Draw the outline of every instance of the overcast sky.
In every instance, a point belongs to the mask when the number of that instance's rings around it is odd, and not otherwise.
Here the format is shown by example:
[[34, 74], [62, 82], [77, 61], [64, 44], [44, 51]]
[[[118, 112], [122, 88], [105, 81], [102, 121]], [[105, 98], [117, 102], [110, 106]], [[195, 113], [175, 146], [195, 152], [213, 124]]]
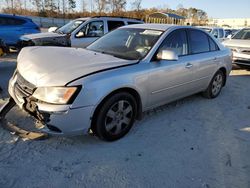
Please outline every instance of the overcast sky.
[[[142, 6], [143, 8], [164, 7], [168, 7], [172, 9], [176, 9], [176, 7], [180, 4], [182, 4], [184, 8], [187, 8], [192, 7], [201, 9], [207, 12], [209, 17], [218, 18], [250, 18], [250, 0], [142, 0]], [[127, 9], [131, 9], [131, 2], [134, 0], [127, 0], [128, 4], [127, 5]], [[82, 6], [80, 4], [81, 0], [77, 0], [78, 2], [78, 7]], [[89, 6], [91, 1], [91, 0], [87, 0], [84, 2], [87, 2]]]

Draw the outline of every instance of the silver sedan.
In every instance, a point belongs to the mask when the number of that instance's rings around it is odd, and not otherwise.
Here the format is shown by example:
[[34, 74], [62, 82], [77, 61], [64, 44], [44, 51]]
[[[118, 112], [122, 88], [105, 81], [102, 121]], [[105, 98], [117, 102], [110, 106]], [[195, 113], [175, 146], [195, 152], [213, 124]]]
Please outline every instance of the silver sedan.
[[9, 82], [9, 93], [17, 105], [37, 119], [40, 129], [51, 134], [63, 135], [82, 134], [90, 131], [102, 139], [111, 141], [123, 137], [130, 129], [136, 119], [140, 119], [142, 112], [201, 91], [206, 98], [216, 98], [220, 93], [222, 88], [226, 83], [227, 78], [231, 70], [231, 51], [217, 42], [215, 38], [206, 32], [193, 27], [155, 24], [140, 24], [122, 27], [100, 38], [85, 49], [53, 47], [29, 47], [22, 49], [18, 57], [17, 69]]

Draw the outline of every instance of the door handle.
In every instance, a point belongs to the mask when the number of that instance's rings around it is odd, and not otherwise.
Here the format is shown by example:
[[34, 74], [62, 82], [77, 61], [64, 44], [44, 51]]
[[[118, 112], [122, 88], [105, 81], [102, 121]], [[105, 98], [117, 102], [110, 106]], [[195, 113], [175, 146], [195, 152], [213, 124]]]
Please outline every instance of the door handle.
[[192, 65], [194, 64], [188, 63], [187, 63], [185, 67], [185, 68], [189, 68], [188, 69], [194, 66]]

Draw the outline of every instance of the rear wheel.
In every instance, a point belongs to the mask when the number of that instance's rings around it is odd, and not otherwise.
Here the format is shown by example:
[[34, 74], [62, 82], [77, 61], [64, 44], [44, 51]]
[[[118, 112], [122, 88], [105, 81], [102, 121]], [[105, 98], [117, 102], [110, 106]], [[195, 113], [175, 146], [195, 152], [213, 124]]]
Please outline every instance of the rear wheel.
[[125, 93], [119, 93], [115, 94], [107, 99], [102, 105], [99, 109], [95, 116], [96, 120], [93, 126], [93, 130], [96, 135], [100, 138], [109, 141], [117, 140], [127, 134], [134, 123], [137, 111], [137, 107], [136, 102], [133, 96], [128, 93], [123, 92]]
[[225, 84], [225, 79], [226, 77], [222, 71], [220, 70], [218, 70], [215, 74], [210, 83], [207, 89], [203, 92], [203, 96], [207, 98], [213, 98], [217, 97], [220, 93], [222, 89], [224, 82]]

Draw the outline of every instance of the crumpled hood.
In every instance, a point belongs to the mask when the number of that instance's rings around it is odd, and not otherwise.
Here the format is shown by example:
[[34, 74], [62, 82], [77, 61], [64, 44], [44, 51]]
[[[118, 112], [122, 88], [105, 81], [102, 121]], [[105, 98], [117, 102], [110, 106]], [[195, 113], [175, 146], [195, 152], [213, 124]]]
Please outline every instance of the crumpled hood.
[[38, 87], [45, 86], [63, 86], [69, 82], [79, 77], [87, 75], [91, 73], [105, 69], [107, 69], [125, 65], [133, 64], [137, 62], [137, 60], [125, 60], [114, 57], [110, 55], [103, 54], [84, 49], [71, 48], [59, 47], [27, 47], [22, 49], [18, 56], [17, 63], [17, 69], [22, 76], [29, 82], [33, 84]]
[[223, 44], [228, 47], [235, 47], [246, 48], [250, 48], [250, 40], [246, 40], [234, 39], [231, 39], [224, 41]]
[[60, 34], [52, 32], [48, 32], [44, 33], [40, 33], [32, 34], [24, 35], [23, 34], [22, 39], [28, 40], [32, 39], [30, 40], [38, 39], [47, 38], [62, 37], [67, 36], [64, 34]]

